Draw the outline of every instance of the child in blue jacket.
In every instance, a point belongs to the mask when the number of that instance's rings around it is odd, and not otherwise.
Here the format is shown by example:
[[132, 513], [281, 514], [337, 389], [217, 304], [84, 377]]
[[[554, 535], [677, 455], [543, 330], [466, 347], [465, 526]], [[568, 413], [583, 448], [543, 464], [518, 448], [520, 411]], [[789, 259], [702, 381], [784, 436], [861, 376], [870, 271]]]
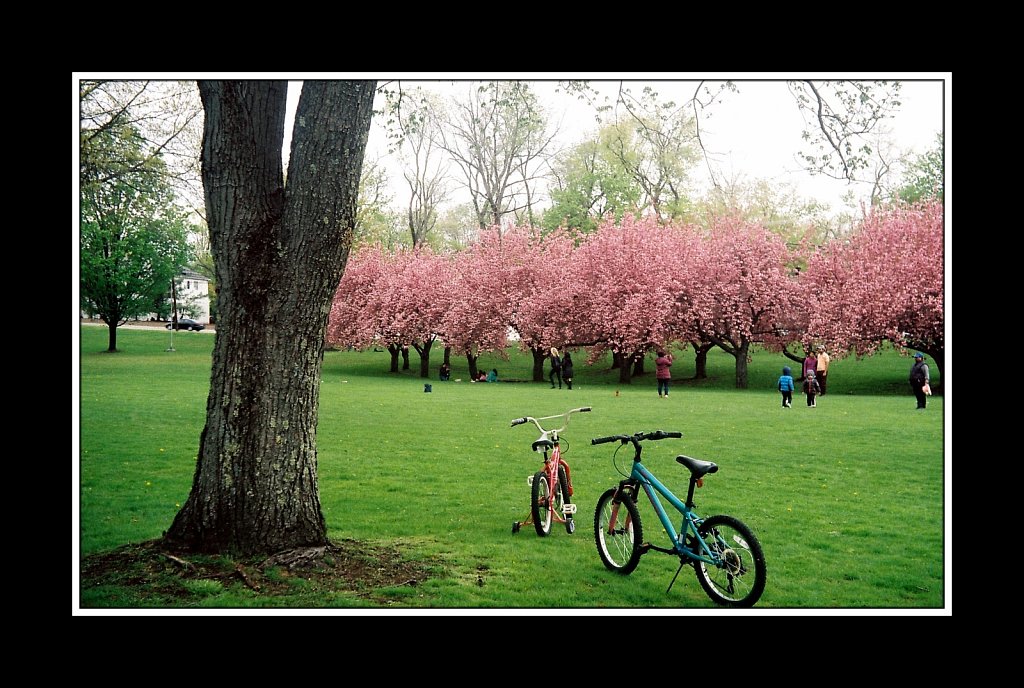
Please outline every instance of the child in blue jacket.
[[782, 374], [779, 378], [778, 383], [778, 388], [782, 395], [782, 404], [783, 408], [791, 408], [792, 399], [792, 395], [795, 388], [794, 380], [791, 374], [791, 368], [787, 366], [782, 368]]

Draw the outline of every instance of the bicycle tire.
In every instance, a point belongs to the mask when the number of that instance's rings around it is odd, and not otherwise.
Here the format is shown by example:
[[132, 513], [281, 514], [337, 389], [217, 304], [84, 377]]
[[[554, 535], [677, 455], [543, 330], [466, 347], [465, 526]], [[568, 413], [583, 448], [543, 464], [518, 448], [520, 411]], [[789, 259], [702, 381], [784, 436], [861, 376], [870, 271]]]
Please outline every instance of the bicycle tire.
[[[615, 504], [616, 488], [609, 488], [598, 500], [594, 516], [595, 541], [600, 557], [605, 567], [622, 575], [629, 575], [637, 566], [642, 553], [643, 529], [639, 511], [631, 496], [625, 492], [620, 493], [619, 503]], [[616, 528], [608, 530], [614, 515]], [[624, 515], [627, 522], [621, 521]], [[625, 506], [625, 514], [621, 508]]]
[[547, 536], [551, 529], [551, 512], [549, 507], [550, 495], [546, 471], [538, 471], [534, 476], [531, 489], [531, 513], [537, 535], [542, 537]]
[[762, 547], [752, 530], [740, 520], [726, 515], [715, 515], [705, 520], [699, 528], [700, 536], [715, 553], [722, 557], [722, 564], [715, 566], [699, 561], [693, 562], [698, 581], [711, 600], [725, 607], [750, 607], [760, 599], [766, 585], [766, 565]]

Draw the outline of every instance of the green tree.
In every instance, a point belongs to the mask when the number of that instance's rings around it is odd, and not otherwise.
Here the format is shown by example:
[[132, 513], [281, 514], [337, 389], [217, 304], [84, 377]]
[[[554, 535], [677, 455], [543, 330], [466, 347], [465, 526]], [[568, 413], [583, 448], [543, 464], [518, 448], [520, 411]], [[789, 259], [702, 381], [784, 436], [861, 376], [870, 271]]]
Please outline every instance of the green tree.
[[469, 202], [448, 207], [440, 216], [435, 232], [431, 235], [429, 243], [435, 251], [454, 250], [460, 250], [466, 247], [476, 240], [480, 231], [475, 210]]
[[739, 178], [730, 180], [721, 179], [718, 185], [710, 189], [703, 199], [695, 203], [693, 210], [686, 218], [704, 226], [710, 226], [716, 217], [737, 216], [756, 223], [784, 238], [790, 247], [794, 248], [805, 242], [816, 244], [824, 243], [832, 229], [828, 206], [801, 196], [797, 187], [788, 183], [775, 183], [762, 179], [749, 180]]
[[902, 185], [897, 192], [899, 199], [907, 203], [914, 203], [924, 200], [933, 200], [944, 201], [944, 134], [937, 134], [935, 147], [911, 161], [903, 175]]
[[552, 204], [543, 214], [543, 226], [548, 232], [563, 226], [585, 233], [593, 232], [604, 217], [610, 213], [618, 222], [626, 212], [638, 210], [640, 200], [640, 189], [633, 177], [609, 147], [609, 141], [617, 141], [620, 135], [616, 127], [607, 125], [591, 138], [580, 143], [558, 157], [552, 167], [554, 181], [550, 193]]
[[91, 136], [93, 150], [102, 150], [112, 167], [84, 167], [81, 188], [80, 267], [80, 305], [83, 310], [97, 314], [109, 327], [108, 351], [117, 352], [117, 328], [128, 319], [153, 312], [155, 304], [164, 298], [176, 273], [188, 258], [187, 229], [183, 214], [174, 201], [174, 195], [166, 181], [164, 166], [159, 156], [148, 155], [136, 128], [127, 126], [108, 128]]
[[393, 196], [390, 191], [390, 176], [379, 160], [364, 161], [360, 176], [355, 225], [353, 231], [353, 242], [361, 244], [377, 243], [390, 248], [407, 244], [407, 237], [401, 226], [401, 217], [391, 207]]
[[639, 211], [652, 213], [662, 221], [681, 217], [691, 208], [688, 196], [689, 172], [698, 161], [696, 120], [684, 108], [671, 101], [662, 102], [657, 92], [646, 86], [639, 96], [635, 96], [627, 89], [620, 89], [618, 102], [622, 105], [622, 111], [616, 111], [612, 125], [602, 137], [602, 143], [618, 161], [641, 192]]

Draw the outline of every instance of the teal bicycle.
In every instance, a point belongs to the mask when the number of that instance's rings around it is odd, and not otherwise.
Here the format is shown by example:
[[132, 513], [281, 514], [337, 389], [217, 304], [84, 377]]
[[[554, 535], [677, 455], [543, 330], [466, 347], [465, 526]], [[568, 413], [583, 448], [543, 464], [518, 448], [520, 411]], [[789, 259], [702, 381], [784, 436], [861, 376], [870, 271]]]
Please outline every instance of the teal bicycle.
[[[591, 445], [620, 442], [619, 448], [631, 443], [635, 450], [629, 475], [616, 465], [616, 470], [625, 477], [616, 487], [608, 489], [597, 502], [594, 520], [596, 545], [602, 561], [608, 569], [627, 576], [634, 571], [642, 555], [654, 551], [679, 557], [680, 565], [666, 591], [670, 591], [683, 566], [692, 565], [702, 588], [715, 603], [730, 607], [751, 607], [762, 596], [766, 581], [766, 566], [762, 548], [756, 536], [748, 526], [732, 516], [718, 515], [703, 518], [696, 512], [693, 497], [695, 488], [702, 486], [704, 477], [719, 470], [715, 463], [680, 455], [675, 460], [690, 471], [689, 487], [685, 503], [676, 497], [641, 461], [642, 441], [683, 437], [681, 432], [655, 431], [595, 438]], [[643, 526], [637, 502], [641, 492], [648, 497], [669, 539], [669, 547], [657, 546], [643, 540]], [[661, 501], [662, 497], [680, 514], [681, 524], [678, 531]]]

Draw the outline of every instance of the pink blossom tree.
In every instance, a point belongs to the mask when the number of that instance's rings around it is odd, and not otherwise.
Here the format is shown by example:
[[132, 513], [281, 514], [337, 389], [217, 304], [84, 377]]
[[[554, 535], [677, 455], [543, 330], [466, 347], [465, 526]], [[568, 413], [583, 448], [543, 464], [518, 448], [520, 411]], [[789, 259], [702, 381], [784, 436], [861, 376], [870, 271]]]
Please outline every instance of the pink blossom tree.
[[919, 350], [931, 356], [941, 372], [944, 359], [944, 205], [937, 200], [913, 205], [899, 205], [872, 209], [848, 241], [835, 242], [810, 260], [806, 276], [809, 286], [814, 291], [817, 305], [808, 322], [807, 340], [823, 340], [836, 351], [852, 350], [857, 356], [870, 355], [887, 341], [899, 348]]
[[620, 383], [630, 383], [636, 361], [642, 361], [649, 348], [667, 345], [673, 337], [671, 316], [679, 292], [684, 282], [679, 270], [680, 252], [686, 243], [679, 227], [660, 224], [654, 217], [638, 218], [627, 214], [618, 225], [606, 221], [578, 247], [573, 257], [571, 272], [579, 302], [574, 314], [575, 322], [563, 324], [566, 331], [577, 333], [578, 338], [594, 344], [587, 361], [595, 360], [609, 349], [620, 359]]
[[391, 354], [391, 372], [398, 372], [398, 356], [405, 345], [411, 345], [420, 355], [420, 377], [429, 377], [429, 356], [444, 314], [448, 310], [453, 289], [453, 273], [450, 259], [424, 248], [414, 250], [404, 249], [388, 254], [378, 247], [363, 249], [355, 253], [335, 295], [328, 330], [328, 341], [363, 348], [378, 344], [386, 346]]
[[437, 338], [445, 312], [449, 310], [452, 302], [454, 275], [450, 256], [434, 254], [429, 248], [423, 247], [413, 250], [401, 249], [395, 252], [390, 270], [384, 272], [376, 287], [375, 304], [386, 324], [387, 343], [408, 342], [420, 355], [420, 377], [429, 377], [429, 361], [431, 348]]
[[736, 358], [736, 388], [747, 388], [747, 368], [751, 343], [767, 341], [779, 335], [783, 323], [800, 304], [796, 301], [795, 280], [789, 272], [790, 252], [782, 238], [757, 223], [734, 216], [713, 218], [711, 229], [699, 246], [702, 250], [691, 258], [696, 261], [687, 272], [688, 280], [681, 306], [699, 340], [713, 343]]
[[512, 227], [505, 230], [502, 238], [503, 278], [515, 291], [509, 302], [509, 324], [520, 337], [520, 349], [531, 352], [533, 359], [533, 381], [544, 381], [544, 361], [551, 347], [561, 347], [573, 343], [578, 334], [565, 328], [565, 313], [572, 308], [572, 293], [576, 286], [570, 268], [574, 245], [573, 237], [560, 230], [542, 237], [536, 229], [528, 227]]
[[446, 347], [466, 356], [471, 380], [477, 376], [477, 360], [483, 351], [493, 351], [506, 358], [511, 305], [517, 298], [517, 285], [508, 277], [512, 239], [504, 236], [494, 227], [481, 232], [479, 239], [454, 257], [452, 291], [449, 308], [440, 321], [440, 332]]
[[389, 330], [384, 313], [376, 307], [377, 284], [384, 274], [391, 269], [391, 254], [386, 252], [378, 244], [353, 250], [332, 302], [327, 329], [327, 343], [334, 345], [364, 349], [378, 344], [387, 346], [391, 354], [391, 372], [398, 372], [398, 357], [401, 346]]

